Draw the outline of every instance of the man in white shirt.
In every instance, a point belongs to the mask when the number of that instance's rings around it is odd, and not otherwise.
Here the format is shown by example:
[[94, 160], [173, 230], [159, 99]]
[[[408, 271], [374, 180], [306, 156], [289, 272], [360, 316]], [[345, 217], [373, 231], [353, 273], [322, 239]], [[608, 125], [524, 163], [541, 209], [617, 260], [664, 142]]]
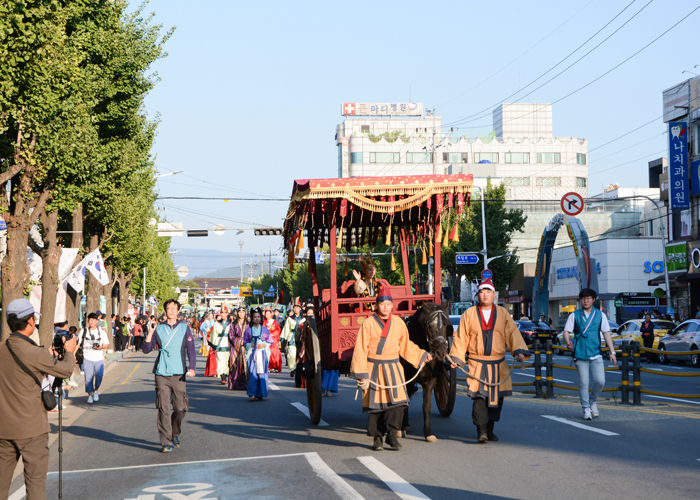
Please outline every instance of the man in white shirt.
[[98, 316], [95, 312], [88, 315], [88, 328], [80, 331], [78, 340], [78, 344], [83, 347], [83, 356], [84, 358], [83, 367], [85, 378], [85, 389], [89, 396], [87, 402], [89, 404], [99, 401], [98, 390], [101, 384], [104, 371], [104, 356], [103, 351], [109, 348], [109, 342], [107, 334], [105, 330], [98, 327]]

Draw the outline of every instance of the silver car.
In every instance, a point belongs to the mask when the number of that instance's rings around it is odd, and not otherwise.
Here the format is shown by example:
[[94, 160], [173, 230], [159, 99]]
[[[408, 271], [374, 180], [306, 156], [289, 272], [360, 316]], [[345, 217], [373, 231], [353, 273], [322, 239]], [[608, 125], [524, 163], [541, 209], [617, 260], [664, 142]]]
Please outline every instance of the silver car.
[[659, 350], [666, 351], [664, 354], [659, 354], [659, 361], [663, 364], [668, 364], [670, 360], [689, 361], [694, 368], [700, 368], [700, 355], [696, 354], [688, 355], [672, 355], [674, 351], [678, 352], [697, 351], [700, 346], [700, 320], [696, 319], [691, 319], [682, 323], [659, 340]]

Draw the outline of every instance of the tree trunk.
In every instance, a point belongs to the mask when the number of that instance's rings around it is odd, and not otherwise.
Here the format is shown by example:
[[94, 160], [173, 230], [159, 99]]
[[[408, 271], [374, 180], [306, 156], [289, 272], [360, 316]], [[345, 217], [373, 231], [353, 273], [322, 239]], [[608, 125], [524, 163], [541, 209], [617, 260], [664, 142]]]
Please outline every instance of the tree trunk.
[[[80, 329], [81, 320], [85, 319], [79, 317], [79, 310], [81, 294], [75, 291], [72, 287], [68, 286], [68, 295], [66, 303], [66, 312], [69, 325], [76, 326]], [[72, 225], [71, 248], [83, 248], [83, 215], [82, 204], [78, 204], [77, 208], [73, 214]], [[79, 253], [74, 262], [72, 267], [75, 267], [83, 258]]]
[[[101, 285], [100, 287], [107, 300], [106, 299], [105, 322], [105, 326], [108, 336], [110, 345], [110, 349], [114, 350], [114, 342], [111, 319], [113, 312], [112, 302], [111, 298], [112, 292], [112, 288], [115, 282], [112, 278], [113, 272], [112, 266], [105, 264], [105, 268], [110, 280], [108, 284], [103, 287]], [[95, 283], [99, 286], [99, 285], [95, 279]]]
[[44, 246], [41, 254], [43, 267], [42, 280], [41, 319], [39, 328], [40, 344], [47, 346], [52, 342], [54, 334], [53, 329], [58, 287], [59, 283], [58, 269], [61, 253], [61, 249], [57, 242], [58, 212], [55, 210], [49, 213], [45, 213], [42, 218], [44, 228], [43, 241]]
[[[86, 304], [87, 314], [93, 313], [100, 309], [100, 296], [103, 288], [90, 271], [86, 271], [86, 281], [88, 285], [87, 299]], [[99, 235], [95, 232], [91, 232], [90, 237], [90, 244], [89, 251], [91, 252], [97, 248], [99, 243]]]

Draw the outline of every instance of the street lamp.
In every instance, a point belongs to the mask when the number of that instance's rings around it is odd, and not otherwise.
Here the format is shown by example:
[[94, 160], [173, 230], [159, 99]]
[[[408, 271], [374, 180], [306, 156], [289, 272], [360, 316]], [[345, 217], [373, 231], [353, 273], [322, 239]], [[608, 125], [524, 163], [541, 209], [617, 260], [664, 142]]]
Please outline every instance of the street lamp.
[[157, 179], [162, 177], [174, 175], [184, 172], [185, 171], [175, 171], [170, 173], [154, 176], [154, 179]]
[[488, 259], [487, 254], [486, 232], [485, 217], [485, 193], [483, 189], [479, 186], [473, 185], [473, 189], [479, 189], [481, 196], [481, 203], [482, 225], [482, 235], [483, 249], [479, 253], [483, 255], [484, 259], [484, 270], [488, 269], [487, 265], [492, 259]]

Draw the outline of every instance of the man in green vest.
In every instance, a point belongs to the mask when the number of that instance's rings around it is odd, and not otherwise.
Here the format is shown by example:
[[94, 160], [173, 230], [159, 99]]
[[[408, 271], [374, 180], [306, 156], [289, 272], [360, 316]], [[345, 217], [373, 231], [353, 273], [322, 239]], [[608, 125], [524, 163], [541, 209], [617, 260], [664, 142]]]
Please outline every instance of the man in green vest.
[[[583, 420], [589, 420], [600, 415], [597, 405], [598, 397], [605, 383], [604, 363], [602, 354], [600, 334], [604, 336], [607, 346], [612, 346], [609, 323], [605, 314], [592, 306], [597, 297], [597, 292], [590, 288], [583, 288], [579, 294], [581, 308], [570, 314], [564, 328], [564, 337], [567, 347], [571, 348], [579, 379], [579, 390], [580, 400], [583, 410]], [[610, 354], [610, 361], [615, 364], [617, 363], [615, 352], [612, 348]], [[592, 390], [589, 396], [589, 386], [592, 378]], [[570, 341], [570, 335], [574, 333], [574, 340]]]

